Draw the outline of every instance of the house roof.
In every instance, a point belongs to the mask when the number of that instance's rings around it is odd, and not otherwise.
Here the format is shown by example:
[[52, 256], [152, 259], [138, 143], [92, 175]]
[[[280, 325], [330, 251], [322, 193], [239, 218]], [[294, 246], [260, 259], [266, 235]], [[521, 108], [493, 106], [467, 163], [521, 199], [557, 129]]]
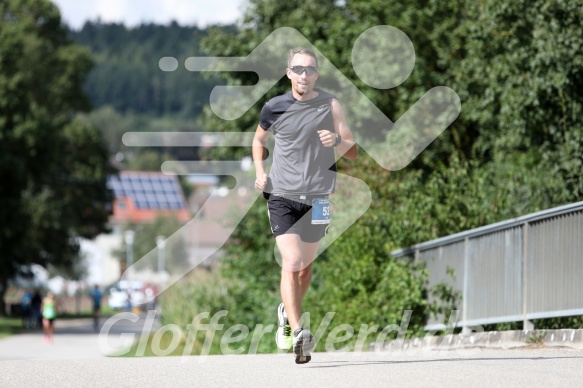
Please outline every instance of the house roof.
[[125, 198], [131, 199], [136, 209], [161, 210], [175, 210], [186, 209], [187, 207], [181, 187], [176, 176], [165, 175], [159, 172], [150, 172], [124, 171], [118, 175], [108, 177], [108, 185], [114, 192], [115, 198], [119, 200]]

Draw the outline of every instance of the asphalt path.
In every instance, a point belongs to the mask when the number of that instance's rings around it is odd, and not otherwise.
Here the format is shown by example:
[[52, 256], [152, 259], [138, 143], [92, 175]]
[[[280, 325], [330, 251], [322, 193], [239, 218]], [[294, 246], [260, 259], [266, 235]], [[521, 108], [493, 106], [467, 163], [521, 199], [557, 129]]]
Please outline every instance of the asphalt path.
[[[145, 327], [152, 330], [159, 328], [158, 317], [152, 312], [149, 317], [146, 313], [140, 315], [128, 313], [118, 314], [111, 321], [109, 317], [101, 317], [97, 333], [95, 330], [92, 319], [80, 319], [72, 320], [56, 319], [54, 332], [53, 343], [48, 344], [43, 341], [43, 330], [39, 329], [25, 333], [11, 336], [0, 340], [0, 362], [8, 360], [69, 359], [91, 359], [106, 358], [110, 354], [117, 352], [122, 353], [131, 346], [131, 338], [139, 340]], [[0, 372], [3, 365], [0, 363]]]
[[[310, 364], [296, 365], [292, 354], [200, 356], [178, 357], [105, 357], [99, 345], [99, 336], [94, 332], [90, 321], [69, 322], [57, 327], [54, 344], [50, 345], [43, 342], [41, 333], [23, 334], [0, 340], [0, 387], [118, 386], [123, 387], [145, 386], [248, 387], [274, 386], [283, 387], [385, 387], [390, 386], [415, 387], [583, 387], [583, 351], [568, 348], [472, 349], [440, 350], [412, 349], [400, 352], [314, 353]], [[137, 322], [119, 321], [109, 329], [108, 346], [115, 348], [121, 344], [121, 333], [130, 334], [133, 330], [137, 339], [146, 321], [142, 316]]]
[[107, 386], [130, 387], [138, 386], [255, 387], [269, 386], [288, 387], [385, 387], [389, 386], [416, 387], [580, 387], [583, 381], [583, 352], [563, 349], [522, 349], [518, 350], [485, 350], [470, 356], [462, 356], [454, 352], [435, 354], [397, 355], [385, 353], [315, 353], [311, 363], [297, 366], [291, 354], [213, 356], [201, 357], [162, 357], [110, 358], [66, 360], [21, 360], [0, 362], [0, 387], [70, 386]]

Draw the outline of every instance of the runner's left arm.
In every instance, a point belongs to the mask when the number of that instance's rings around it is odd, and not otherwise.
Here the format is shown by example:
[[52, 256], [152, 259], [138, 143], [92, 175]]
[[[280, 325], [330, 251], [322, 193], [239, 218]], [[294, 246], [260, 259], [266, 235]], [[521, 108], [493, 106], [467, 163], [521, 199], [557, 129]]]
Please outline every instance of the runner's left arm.
[[[346, 121], [345, 113], [338, 100], [333, 99], [331, 104], [334, 126], [333, 132], [328, 130], [322, 130], [318, 131], [322, 144], [327, 147], [331, 147], [335, 146], [340, 156], [350, 160], [355, 160], [357, 156], [357, 148], [351, 131]], [[336, 143], [340, 140], [339, 144]]]

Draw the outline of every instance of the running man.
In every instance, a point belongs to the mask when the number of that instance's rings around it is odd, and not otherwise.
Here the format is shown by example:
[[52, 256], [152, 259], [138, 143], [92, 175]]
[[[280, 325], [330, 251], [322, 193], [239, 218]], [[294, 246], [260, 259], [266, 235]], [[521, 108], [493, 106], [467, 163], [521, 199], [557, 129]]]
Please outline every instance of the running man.
[[[302, 48], [289, 51], [286, 73], [291, 82], [291, 91], [268, 101], [262, 109], [253, 142], [253, 158], [256, 171], [255, 187], [263, 191], [268, 203], [268, 211], [271, 229], [282, 257], [282, 266], [280, 290], [283, 303], [278, 308], [279, 327], [276, 336], [277, 347], [287, 350], [292, 347], [298, 364], [310, 362], [310, 352], [315, 344], [312, 334], [300, 322], [302, 301], [310, 284], [312, 273], [312, 263], [315, 258], [319, 242], [326, 234], [330, 223], [329, 195], [334, 192], [336, 177], [335, 150], [343, 157], [354, 161], [357, 153], [353, 136], [346, 122], [344, 111], [333, 95], [314, 87], [319, 75], [317, 56], [309, 49]], [[268, 177], [263, 166], [264, 147], [271, 132], [276, 137], [272, 164]]]

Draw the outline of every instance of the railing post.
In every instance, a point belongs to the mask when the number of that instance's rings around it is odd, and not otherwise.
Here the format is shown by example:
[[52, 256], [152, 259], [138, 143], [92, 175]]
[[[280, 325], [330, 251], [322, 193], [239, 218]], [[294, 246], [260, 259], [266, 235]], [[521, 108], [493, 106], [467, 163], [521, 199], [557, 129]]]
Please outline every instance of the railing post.
[[530, 330], [534, 330], [534, 326], [533, 322], [527, 319], [528, 309], [528, 241], [529, 223], [527, 220], [523, 225], [523, 246], [522, 269], [522, 289], [523, 311], [523, 330], [526, 331]]
[[467, 312], [468, 306], [468, 290], [469, 282], [468, 278], [469, 272], [469, 237], [465, 237], [464, 242], [464, 264], [463, 279], [462, 302], [462, 317], [463, 325], [462, 332], [465, 333], [471, 332], [471, 329], [467, 326], [468, 316]]

